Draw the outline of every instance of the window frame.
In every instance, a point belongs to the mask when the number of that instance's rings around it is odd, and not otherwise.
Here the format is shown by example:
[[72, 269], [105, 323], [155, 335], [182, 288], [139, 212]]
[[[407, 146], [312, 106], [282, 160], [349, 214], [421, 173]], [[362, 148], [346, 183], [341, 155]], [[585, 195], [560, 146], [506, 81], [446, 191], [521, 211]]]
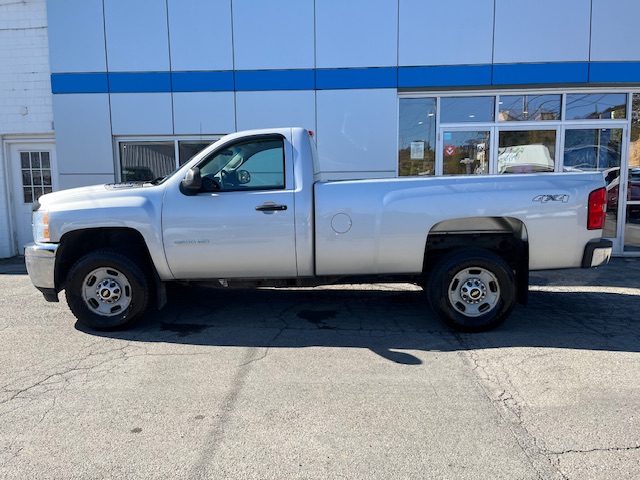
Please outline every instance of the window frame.
[[[285, 137], [280, 134], [267, 134], [263, 135], [256, 135], [244, 138], [228, 143], [213, 151], [199, 161], [195, 166], [200, 167], [211, 159], [217, 156], [223, 151], [237, 145], [253, 143], [261, 141], [279, 141], [282, 154], [282, 185], [246, 187], [239, 185], [234, 188], [230, 188], [205, 190], [201, 189], [200, 193], [210, 193], [243, 192], [272, 191], [282, 191], [287, 189], [287, 144]], [[255, 155], [271, 149], [265, 149], [253, 153], [249, 158], [249, 160]], [[239, 165], [234, 171], [240, 171], [243, 164]], [[227, 163], [216, 172], [216, 174], [223, 170]]]
[[[466, 130], [482, 130], [487, 129], [491, 131], [491, 140], [493, 147], [490, 162], [490, 174], [497, 174], [498, 137], [501, 131], [512, 130], [556, 130], [556, 155], [554, 173], [559, 173], [563, 171], [564, 163], [564, 137], [566, 128], [588, 128], [592, 124], [605, 122], [612, 124], [607, 128], [614, 128], [618, 125], [626, 125], [627, 137], [630, 133], [632, 112], [631, 106], [633, 94], [640, 93], [637, 89], [618, 87], [605, 88], [599, 87], [587, 87], [583, 88], [544, 88], [527, 90], [522, 88], [482, 90], [454, 91], [444, 91], [438, 90], [417, 92], [403, 91], [398, 93], [398, 118], [396, 170], [396, 178], [417, 178], [413, 176], [400, 176], [399, 154], [400, 150], [400, 101], [415, 98], [434, 98], [436, 102], [436, 118], [435, 129], [437, 133], [435, 147], [436, 153], [435, 176], [443, 176], [443, 148], [444, 142], [442, 135], [443, 129]], [[560, 120], [543, 120], [499, 121], [499, 102], [500, 96], [515, 96], [518, 95], [560, 95], [561, 105]], [[567, 96], [581, 94], [627, 94], [626, 115], [625, 119], [584, 119], [566, 120], [566, 108]], [[462, 97], [477, 97], [479, 96], [494, 96], [494, 120], [490, 122], [477, 122], [441, 123], [441, 98]]]
[[185, 164], [180, 164], [179, 151], [179, 142], [185, 141], [190, 142], [199, 141], [213, 143], [223, 137], [223, 135], [197, 135], [191, 136], [185, 135], [183, 136], [115, 136], [113, 143], [114, 173], [115, 181], [119, 183], [123, 182], [122, 177], [122, 170], [121, 147], [121, 143], [173, 143], [175, 164], [173, 171]]

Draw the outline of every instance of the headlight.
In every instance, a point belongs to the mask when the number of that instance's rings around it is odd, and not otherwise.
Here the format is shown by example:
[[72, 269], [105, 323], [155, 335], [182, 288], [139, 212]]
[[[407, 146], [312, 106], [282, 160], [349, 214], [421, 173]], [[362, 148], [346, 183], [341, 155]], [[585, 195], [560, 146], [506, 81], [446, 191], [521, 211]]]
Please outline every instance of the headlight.
[[49, 220], [49, 212], [46, 210], [38, 210], [33, 213], [33, 235], [35, 243], [44, 243], [50, 241]]

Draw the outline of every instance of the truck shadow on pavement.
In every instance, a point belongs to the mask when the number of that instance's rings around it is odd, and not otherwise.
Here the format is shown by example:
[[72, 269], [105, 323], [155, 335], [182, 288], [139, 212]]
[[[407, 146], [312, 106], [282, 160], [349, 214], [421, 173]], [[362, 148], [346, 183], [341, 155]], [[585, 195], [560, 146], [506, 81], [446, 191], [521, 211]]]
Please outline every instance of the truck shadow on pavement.
[[[375, 291], [366, 286], [347, 289], [288, 289], [230, 290], [172, 286], [169, 291], [169, 302], [163, 310], [150, 312], [133, 330], [107, 333], [88, 331], [78, 323], [75, 328], [95, 335], [141, 342], [164, 342], [177, 344], [269, 348], [335, 347], [366, 348], [395, 363], [417, 365], [423, 362], [411, 351], [453, 351], [507, 347], [543, 347], [635, 352], [640, 352], [640, 323], [637, 319], [640, 302], [640, 288], [575, 287], [565, 286], [556, 291], [553, 286], [532, 285], [528, 307], [518, 306], [504, 325], [493, 331], [480, 334], [460, 334], [443, 325], [430, 310], [423, 291], [390, 286]], [[546, 280], [538, 283], [554, 284]]]

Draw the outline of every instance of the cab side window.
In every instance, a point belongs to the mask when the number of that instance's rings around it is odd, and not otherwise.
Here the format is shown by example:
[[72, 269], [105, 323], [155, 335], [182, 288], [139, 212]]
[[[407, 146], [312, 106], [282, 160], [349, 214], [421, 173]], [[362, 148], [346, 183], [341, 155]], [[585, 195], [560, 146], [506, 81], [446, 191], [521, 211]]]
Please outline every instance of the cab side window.
[[202, 179], [202, 191], [231, 191], [281, 189], [285, 188], [284, 142], [281, 137], [270, 137], [243, 141], [227, 147], [222, 151], [218, 151], [203, 160], [199, 166]]

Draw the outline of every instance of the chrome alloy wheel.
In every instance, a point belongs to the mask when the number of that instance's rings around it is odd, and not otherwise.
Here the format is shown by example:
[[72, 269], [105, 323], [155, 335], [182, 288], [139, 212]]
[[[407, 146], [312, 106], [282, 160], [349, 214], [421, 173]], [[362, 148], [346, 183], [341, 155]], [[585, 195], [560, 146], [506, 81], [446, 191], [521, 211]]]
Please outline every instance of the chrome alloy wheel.
[[495, 275], [488, 270], [478, 267], [470, 267], [462, 270], [455, 275], [449, 286], [448, 293], [448, 298], [450, 303], [456, 311], [468, 317], [478, 317], [489, 312], [498, 305], [500, 298], [500, 290], [499, 283]]
[[85, 277], [82, 288], [82, 298], [89, 309], [100, 315], [108, 317], [118, 315], [127, 309], [131, 303], [131, 296], [132, 288], [126, 276], [121, 272], [112, 268], [103, 267], [93, 270]]

